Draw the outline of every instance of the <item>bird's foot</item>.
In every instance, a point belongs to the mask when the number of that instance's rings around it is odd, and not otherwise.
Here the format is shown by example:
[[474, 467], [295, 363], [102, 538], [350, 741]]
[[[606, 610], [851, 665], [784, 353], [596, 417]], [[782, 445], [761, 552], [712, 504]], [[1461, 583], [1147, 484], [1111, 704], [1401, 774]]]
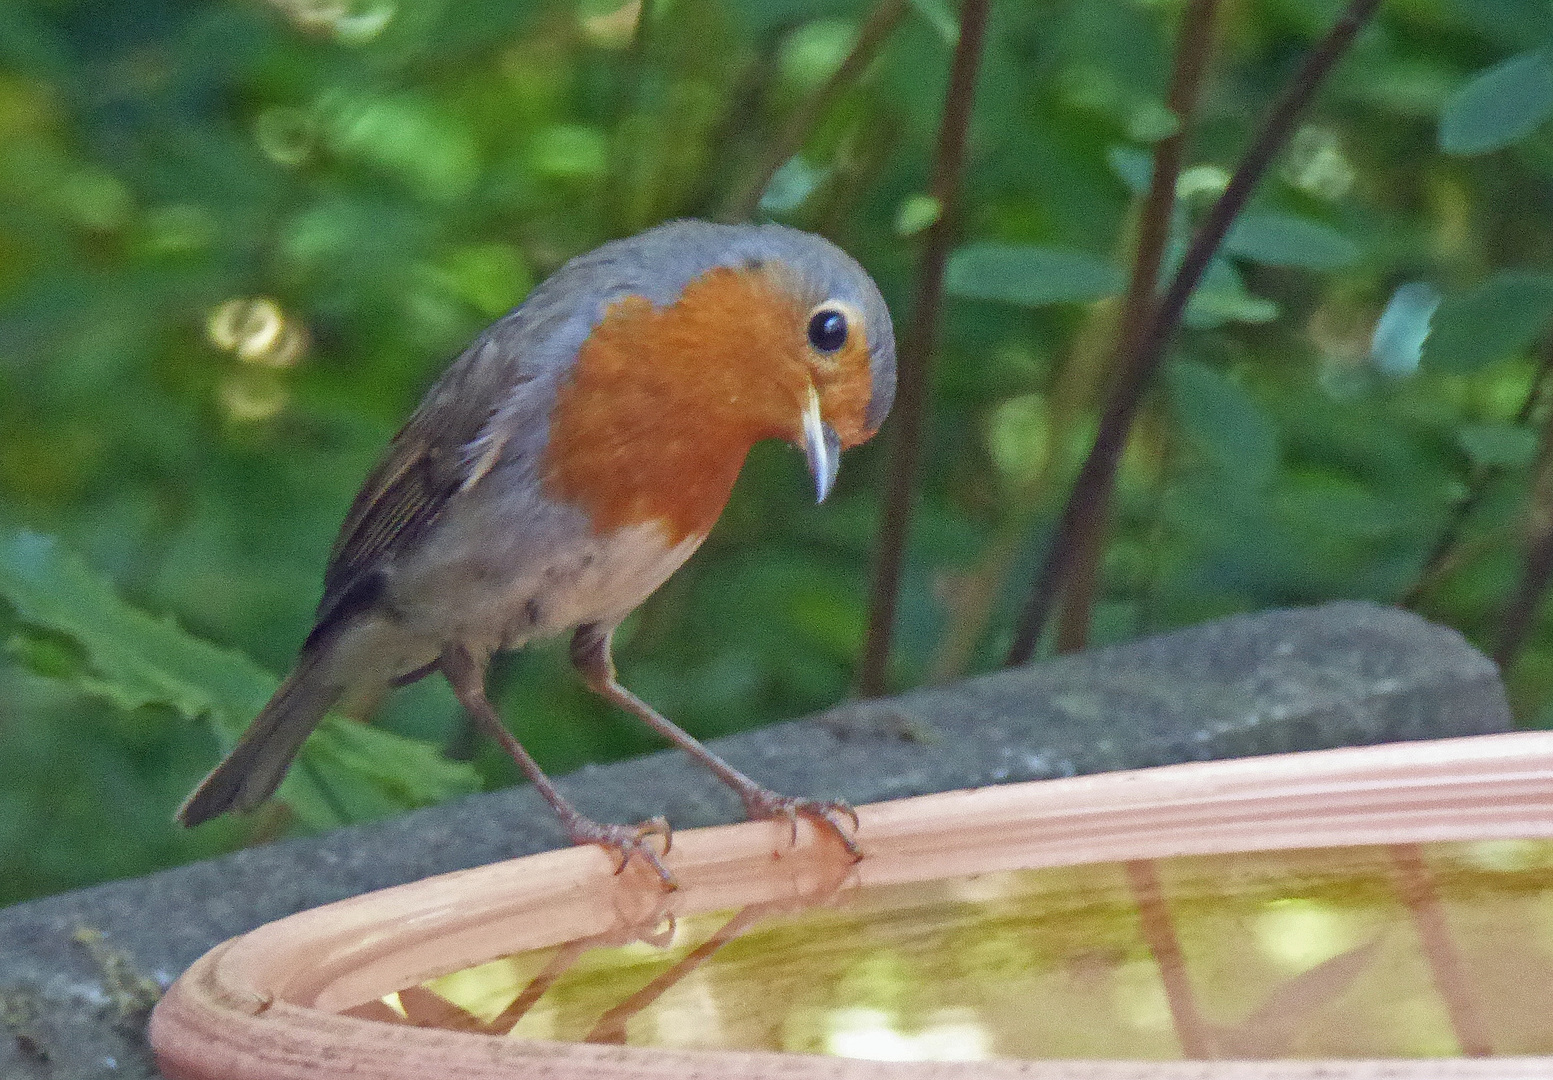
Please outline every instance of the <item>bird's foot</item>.
[[[798, 824], [800, 817], [809, 818], [822, 832], [827, 831], [834, 835], [854, 861], [862, 860], [863, 852], [855, 838], [859, 825], [857, 813], [847, 802], [839, 800], [825, 800], [782, 795], [757, 786], [752, 792], [742, 793], [747, 815], [752, 820], [786, 819], [791, 825], [792, 844], [796, 845], [798, 840]], [[844, 822], [850, 822], [850, 831], [845, 827]]]
[[[656, 873], [665, 888], [676, 889], [679, 884], [660, 858], [672, 849], [672, 831], [666, 819], [660, 816], [636, 825], [626, 825], [599, 823], [580, 816], [562, 822], [569, 837], [575, 845], [597, 844], [618, 858], [616, 874], [622, 873], [633, 855], [638, 857]], [[661, 854], [654, 846], [651, 839], [656, 836], [662, 838], [663, 846]]]

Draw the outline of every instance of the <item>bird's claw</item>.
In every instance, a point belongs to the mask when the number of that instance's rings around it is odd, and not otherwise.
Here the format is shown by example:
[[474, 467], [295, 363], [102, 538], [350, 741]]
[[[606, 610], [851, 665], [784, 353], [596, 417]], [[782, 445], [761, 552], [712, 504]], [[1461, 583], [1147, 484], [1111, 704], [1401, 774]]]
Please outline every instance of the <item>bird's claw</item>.
[[[636, 825], [604, 824], [581, 818], [567, 823], [567, 833], [575, 844], [597, 844], [618, 857], [616, 875], [622, 873], [633, 855], [640, 857], [658, 876], [665, 888], [676, 889], [679, 883], [660, 859], [672, 850], [673, 837], [671, 828], [664, 817], [659, 816]], [[655, 835], [663, 839], [663, 849], [660, 854], [650, 841]]]
[[[859, 825], [858, 815], [851, 805], [841, 800], [826, 800], [782, 795], [762, 789], [745, 796], [747, 816], [754, 820], [786, 819], [790, 823], [792, 845], [797, 845], [799, 817], [806, 817], [835, 836], [854, 861], [862, 860], [863, 853], [855, 838]], [[851, 832], [843, 827], [843, 820], [851, 822]]]

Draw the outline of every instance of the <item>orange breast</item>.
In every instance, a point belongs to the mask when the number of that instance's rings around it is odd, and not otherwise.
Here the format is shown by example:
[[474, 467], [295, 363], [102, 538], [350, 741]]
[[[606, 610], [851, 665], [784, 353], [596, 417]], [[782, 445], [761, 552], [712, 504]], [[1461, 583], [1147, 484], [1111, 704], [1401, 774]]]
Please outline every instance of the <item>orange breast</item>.
[[802, 312], [775, 282], [759, 270], [716, 269], [689, 285], [677, 303], [659, 309], [640, 296], [616, 302], [580, 350], [570, 380], [561, 389], [553, 411], [543, 470], [546, 494], [582, 507], [591, 517], [596, 534], [649, 521], [662, 523], [670, 543], [708, 532], [722, 511], [750, 447], [765, 437], [793, 437], [808, 384], [802, 361]]

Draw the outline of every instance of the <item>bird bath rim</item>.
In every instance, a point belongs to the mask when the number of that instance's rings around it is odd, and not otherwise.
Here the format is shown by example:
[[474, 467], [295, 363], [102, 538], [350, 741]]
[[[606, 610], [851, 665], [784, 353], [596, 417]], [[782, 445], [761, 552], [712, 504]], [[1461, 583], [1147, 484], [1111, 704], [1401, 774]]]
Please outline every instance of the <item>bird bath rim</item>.
[[860, 839], [869, 857], [852, 867], [839, 847], [805, 824], [794, 848], [785, 824], [758, 822], [679, 832], [667, 861], [683, 888], [666, 895], [651, 872], [634, 864], [616, 876], [611, 858], [598, 848], [569, 848], [429, 878], [291, 915], [214, 948], [177, 981], [153, 1014], [150, 1037], [169, 1080], [303, 1080], [338, 1075], [342, 1059], [358, 1062], [356, 1075], [398, 1080], [457, 1072], [468, 1077], [669, 1077], [703, 1071], [743, 1078], [999, 1077], [1478, 1076], [1548, 1075], [1553, 1061], [1527, 1058], [1364, 1061], [1146, 1062], [994, 1061], [901, 1064], [753, 1051], [688, 1051], [505, 1039], [465, 1032], [397, 1026], [339, 1014], [385, 993], [507, 952], [539, 948], [648, 922], [666, 913], [681, 917], [757, 903], [800, 902], [839, 888], [933, 880], [962, 874], [1247, 851], [1553, 836], [1553, 732], [1526, 732], [1196, 763], [942, 793], [859, 807]]

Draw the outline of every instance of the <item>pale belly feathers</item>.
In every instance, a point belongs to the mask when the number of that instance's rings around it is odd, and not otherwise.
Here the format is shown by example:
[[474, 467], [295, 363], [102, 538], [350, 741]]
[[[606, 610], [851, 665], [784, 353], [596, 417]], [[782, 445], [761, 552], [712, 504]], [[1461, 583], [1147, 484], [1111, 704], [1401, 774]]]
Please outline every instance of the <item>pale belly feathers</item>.
[[662, 526], [655, 522], [632, 525], [599, 537], [566, 521], [548, 521], [542, 543], [534, 543], [536, 529], [530, 528], [515, 536], [509, 523], [473, 520], [440, 530], [434, 556], [416, 559], [391, 571], [384, 610], [360, 617], [339, 638], [330, 662], [344, 686], [388, 682], [434, 661], [448, 643], [459, 642], [478, 658], [592, 624], [611, 630], [683, 564], [706, 537], [695, 534], [671, 545]]

